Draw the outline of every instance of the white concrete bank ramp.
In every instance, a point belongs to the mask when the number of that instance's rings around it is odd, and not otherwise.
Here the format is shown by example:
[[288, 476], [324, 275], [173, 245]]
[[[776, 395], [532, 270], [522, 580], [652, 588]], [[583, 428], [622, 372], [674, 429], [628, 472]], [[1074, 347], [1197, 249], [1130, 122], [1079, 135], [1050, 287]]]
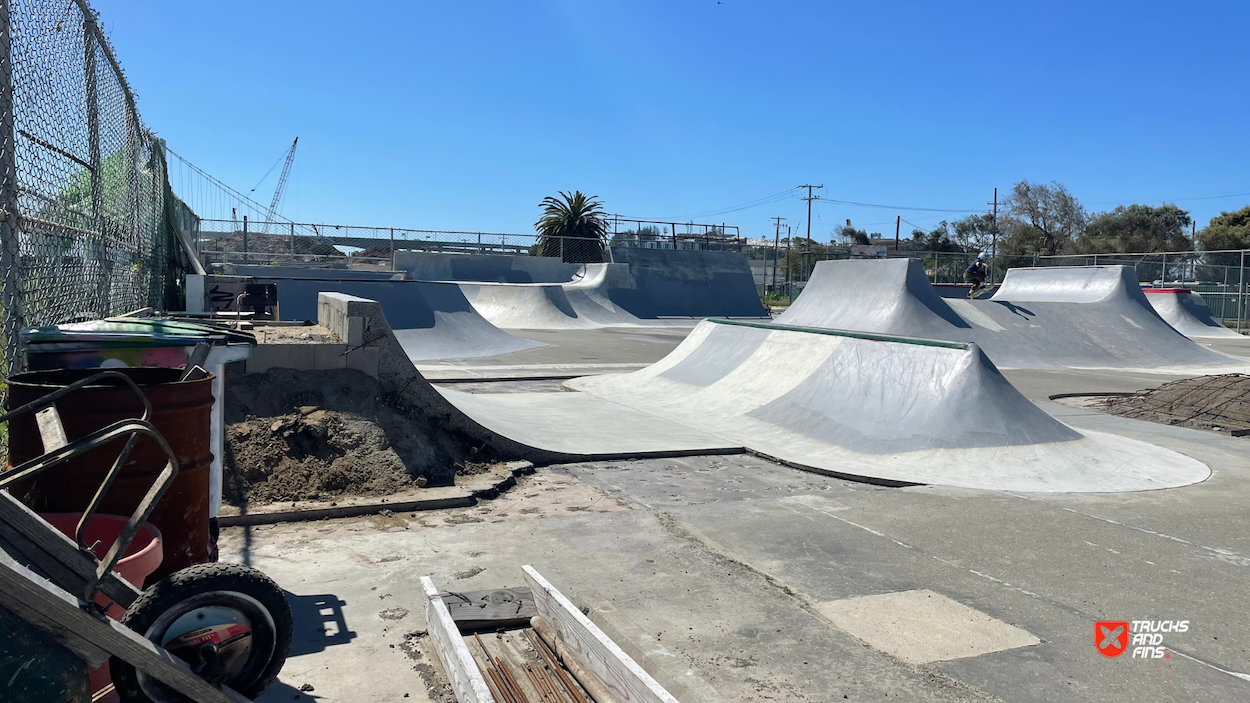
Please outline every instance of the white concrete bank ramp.
[[340, 293], [376, 302], [384, 309], [390, 326], [409, 359], [414, 361], [495, 356], [543, 346], [543, 344], [515, 336], [499, 328], [486, 319], [472, 306], [456, 283], [446, 283], [392, 280], [267, 278], [257, 276], [257, 281], [277, 284], [281, 315], [286, 319], [316, 319], [318, 314], [318, 296], [322, 293]]
[[827, 473], [901, 483], [921, 483], [981, 489], [1041, 492], [1097, 492], [1145, 490], [1182, 486], [1204, 480], [1211, 474], [1206, 464], [1169, 450], [1116, 435], [1076, 430], [1047, 415], [1009, 384], [976, 345], [711, 319], [701, 323], [673, 354], [636, 373], [579, 378], [565, 386], [733, 441], [761, 454]]
[[1132, 269], [1120, 266], [1012, 268], [991, 300], [944, 299], [931, 287], [920, 260], [908, 259], [824, 261], [818, 263], [805, 290], [776, 322], [784, 324], [976, 343], [997, 366], [1004, 368], [1036, 368], [1112, 369], [1190, 375], [1249, 371], [1246, 360], [1207, 349], [1176, 331], [1161, 318], [1143, 294]]
[[1241, 334], [1224, 326], [1220, 321], [1214, 318], [1210, 309], [1199, 293], [1185, 289], [1144, 289], [1146, 297], [1158, 314], [1174, 328], [1187, 337], [1196, 338], [1226, 337], [1231, 338], [1245, 338]]

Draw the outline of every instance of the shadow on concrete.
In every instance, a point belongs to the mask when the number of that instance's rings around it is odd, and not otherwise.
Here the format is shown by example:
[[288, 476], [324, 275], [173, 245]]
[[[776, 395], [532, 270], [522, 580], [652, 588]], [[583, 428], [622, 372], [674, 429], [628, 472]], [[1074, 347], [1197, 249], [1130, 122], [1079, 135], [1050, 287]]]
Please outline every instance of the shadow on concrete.
[[1008, 301], [991, 301], [1006, 308], [1011, 312], [1017, 315], [1025, 318], [1036, 317], [1035, 313], [1027, 309], [1011, 303]]
[[288, 656], [293, 657], [322, 651], [329, 647], [348, 643], [355, 638], [356, 634], [348, 628], [342, 609], [345, 602], [333, 594], [299, 595], [286, 591], [286, 598], [291, 608], [294, 625], [293, 641]]

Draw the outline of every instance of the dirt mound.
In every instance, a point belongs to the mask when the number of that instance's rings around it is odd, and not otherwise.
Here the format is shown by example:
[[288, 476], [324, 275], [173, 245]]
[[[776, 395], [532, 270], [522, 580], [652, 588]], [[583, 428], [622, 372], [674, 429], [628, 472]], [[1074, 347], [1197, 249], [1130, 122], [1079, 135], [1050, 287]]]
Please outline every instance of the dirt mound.
[[230, 369], [227, 376], [226, 433], [227, 441], [223, 481], [223, 498], [235, 504], [324, 499], [350, 495], [380, 495], [415, 486], [451, 486], [457, 473], [472, 474], [499, 457], [489, 457], [444, 431], [435, 420], [410, 407], [394, 394], [384, 393], [376, 380], [355, 370], [309, 371], [273, 369], [263, 374], [239, 374]]
[[[247, 250], [248, 254], [261, 254], [265, 253], [290, 254], [293, 246], [289, 234], [269, 234], [254, 231], [247, 234]], [[336, 249], [327, 238], [296, 235], [294, 245], [294, 254], [343, 257], [346, 261], [346, 255]], [[235, 232], [213, 240], [212, 249], [241, 253], [244, 249], [244, 237], [242, 232]]]
[[428, 479], [410, 476], [383, 429], [374, 422], [313, 406], [303, 406], [296, 412], [273, 417], [249, 417], [226, 428], [234, 459], [232, 469], [226, 473], [224, 492], [233, 501], [264, 502], [323, 498], [344, 495], [376, 495], [390, 493], [414, 485], [424, 485]]
[[1095, 407], [1109, 413], [1132, 418], [1200, 429], [1223, 431], [1250, 430], [1250, 376], [1243, 374], [1228, 374], [1213, 376], [1203, 376], [1167, 383], [1157, 388], [1122, 397], [1110, 397], [1099, 400]]

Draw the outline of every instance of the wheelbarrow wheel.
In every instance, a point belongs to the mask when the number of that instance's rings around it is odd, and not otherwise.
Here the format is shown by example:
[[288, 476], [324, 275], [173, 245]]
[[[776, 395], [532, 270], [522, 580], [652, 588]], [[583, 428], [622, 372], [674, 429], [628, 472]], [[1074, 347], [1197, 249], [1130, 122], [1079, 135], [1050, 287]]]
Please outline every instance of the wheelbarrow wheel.
[[[147, 589], [129, 606], [121, 622], [186, 662], [196, 674], [217, 686], [225, 685], [249, 699], [257, 697], [275, 679], [285, 661], [292, 639], [293, 626], [290, 608], [280, 587], [260, 571], [238, 564], [208, 563], [182, 569]], [[116, 657], [110, 660], [112, 678], [120, 699], [129, 703], [182, 703], [188, 699]]]

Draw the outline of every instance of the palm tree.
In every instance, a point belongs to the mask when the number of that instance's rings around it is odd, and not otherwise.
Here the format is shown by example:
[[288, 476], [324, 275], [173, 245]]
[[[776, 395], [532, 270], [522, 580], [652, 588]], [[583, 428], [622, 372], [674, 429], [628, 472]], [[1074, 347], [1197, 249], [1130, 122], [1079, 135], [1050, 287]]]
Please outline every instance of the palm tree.
[[602, 263], [607, 230], [603, 207], [597, 196], [587, 196], [577, 190], [570, 194], [560, 190], [559, 197], [549, 196], [542, 201], [543, 215], [535, 225], [538, 236], [538, 250], [542, 256], [560, 257], [564, 262], [577, 263]]

